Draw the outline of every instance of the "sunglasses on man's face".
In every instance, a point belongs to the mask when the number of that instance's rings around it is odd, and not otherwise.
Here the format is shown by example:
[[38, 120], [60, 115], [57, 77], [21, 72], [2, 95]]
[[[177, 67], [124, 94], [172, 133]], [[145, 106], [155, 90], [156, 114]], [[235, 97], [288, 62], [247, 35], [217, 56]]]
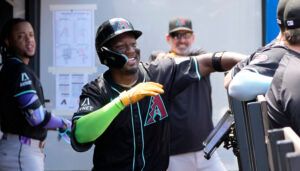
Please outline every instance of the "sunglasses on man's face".
[[173, 32], [175, 33], [171, 33], [170, 35], [173, 39], [178, 40], [183, 38], [184, 39], [190, 39], [192, 37], [192, 33], [188, 32], [183, 33], [177, 32]]

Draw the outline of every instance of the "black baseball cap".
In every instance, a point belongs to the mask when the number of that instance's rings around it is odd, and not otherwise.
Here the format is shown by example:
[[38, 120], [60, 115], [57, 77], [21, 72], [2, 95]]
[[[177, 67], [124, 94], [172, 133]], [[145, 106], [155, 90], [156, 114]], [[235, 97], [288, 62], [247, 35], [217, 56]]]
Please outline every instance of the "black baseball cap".
[[179, 17], [177, 18], [172, 19], [169, 23], [169, 34], [177, 31], [183, 30], [191, 32], [193, 32], [192, 28], [192, 24], [191, 20], [186, 18]]
[[284, 21], [284, 12], [286, 5], [288, 1], [289, 0], [280, 0], [278, 1], [277, 10], [277, 23], [281, 26], [285, 25], [284, 24], [283, 19]]
[[286, 5], [286, 7], [284, 13], [284, 21], [287, 29], [295, 29], [300, 28], [300, 1], [298, 0], [289, 0]]

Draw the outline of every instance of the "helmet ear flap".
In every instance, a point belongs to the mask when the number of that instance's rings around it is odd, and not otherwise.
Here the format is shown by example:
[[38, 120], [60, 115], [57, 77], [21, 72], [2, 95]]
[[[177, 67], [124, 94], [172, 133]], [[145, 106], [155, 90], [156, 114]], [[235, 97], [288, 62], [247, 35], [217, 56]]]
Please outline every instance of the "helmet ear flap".
[[98, 53], [99, 53], [99, 57], [102, 64], [109, 66], [107, 67], [117, 68], [121, 68], [125, 65], [128, 60], [128, 57], [124, 54], [113, 51], [104, 46], [102, 47], [101, 47]]

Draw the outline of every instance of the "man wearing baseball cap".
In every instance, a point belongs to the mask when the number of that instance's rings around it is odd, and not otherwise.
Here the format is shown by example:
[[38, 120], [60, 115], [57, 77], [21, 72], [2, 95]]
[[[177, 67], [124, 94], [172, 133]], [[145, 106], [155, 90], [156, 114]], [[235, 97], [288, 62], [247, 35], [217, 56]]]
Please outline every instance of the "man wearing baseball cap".
[[[226, 169], [216, 152], [209, 161], [204, 158], [203, 146], [202, 143], [213, 129], [212, 114], [211, 86], [210, 82], [209, 73], [206, 77], [201, 77], [201, 80], [190, 85], [173, 99], [170, 105], [169, 114], [170, 112], [171, 134], [170, 161], [168, 171], [202, 171], [206, 170], [208, 171], [212, 170], [223, 171]], [[192, 48], [195, 38], [191, 20], [186, 18], [178, 17], [169, 21], [169, 31], [166, 37], [166, 41], [170, 44], [170, 49], [168, 53], [161, 53], [152, 56], [152, 60], [159, 58], [171, 57], [172, 58], [178, 58], [186, 56], [193, 56], [207, 53], [201, 49], [193, 50]], [[223, 51], [218, 53], [214, 53], [214, 60], [216, 55], [223, 56]], [[214, 71], [225, 71], [219, 69], [216, 67]]]
[[192, 51], [191, 48], [195, 40], [195, 36], [192, 29], [192, 23], [190, 19], [184, 18], [178, 17], [180, 18], [175, 18], [170, 21], [169, 24], [169, 32], [166, 36], [166, 39], [170, 46], [171, 47], [170, 52], [171, 54], [183, 56], [192, 55], [198, 55], [202, 53], [204, 53], [204, 51], [200, 50], [196, 51]]
[[274, 75], [270, 88], [267, 93], [266, 97], [268, 104], [268, 110], [269, 120], [271, 128], [280, 128], [290, 126], [300, 137], [300, 94], [299, 90], [300, 84], [300, 23], [300, 0], [289, 0], [287, 3], [284, 14], [284, 22], [286, 29], [284, 34], [286, 41], [286, 46], [290, 49], [289, 53], [286, 53], [280, 62], [279, 66]]

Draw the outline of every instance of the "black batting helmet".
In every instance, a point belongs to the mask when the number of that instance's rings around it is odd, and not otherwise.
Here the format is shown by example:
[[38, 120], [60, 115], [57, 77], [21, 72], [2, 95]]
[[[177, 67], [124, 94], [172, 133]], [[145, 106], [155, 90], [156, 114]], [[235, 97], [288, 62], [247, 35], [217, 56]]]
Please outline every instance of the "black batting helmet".
[[127, 61], [128, 57], [124, 54], [119, 53], [111, 50], [107, 47], [105, 46], [108, 41], [112, 39], [121, 34], [130, 32], [134, 35], [136, 39], [140, 36], [141, 36], [142, 32], [138, 30], [135, 30], [132, 25], [129, 21], [123, 18], [113, 18], [111, 19], [106, 21], [100, 25], [97, 31], [96, 36], [95, 44], [97, 53], [100, 59], [101, 63], [107, 65], [108, 67], [112, 67], [121, 68]]

